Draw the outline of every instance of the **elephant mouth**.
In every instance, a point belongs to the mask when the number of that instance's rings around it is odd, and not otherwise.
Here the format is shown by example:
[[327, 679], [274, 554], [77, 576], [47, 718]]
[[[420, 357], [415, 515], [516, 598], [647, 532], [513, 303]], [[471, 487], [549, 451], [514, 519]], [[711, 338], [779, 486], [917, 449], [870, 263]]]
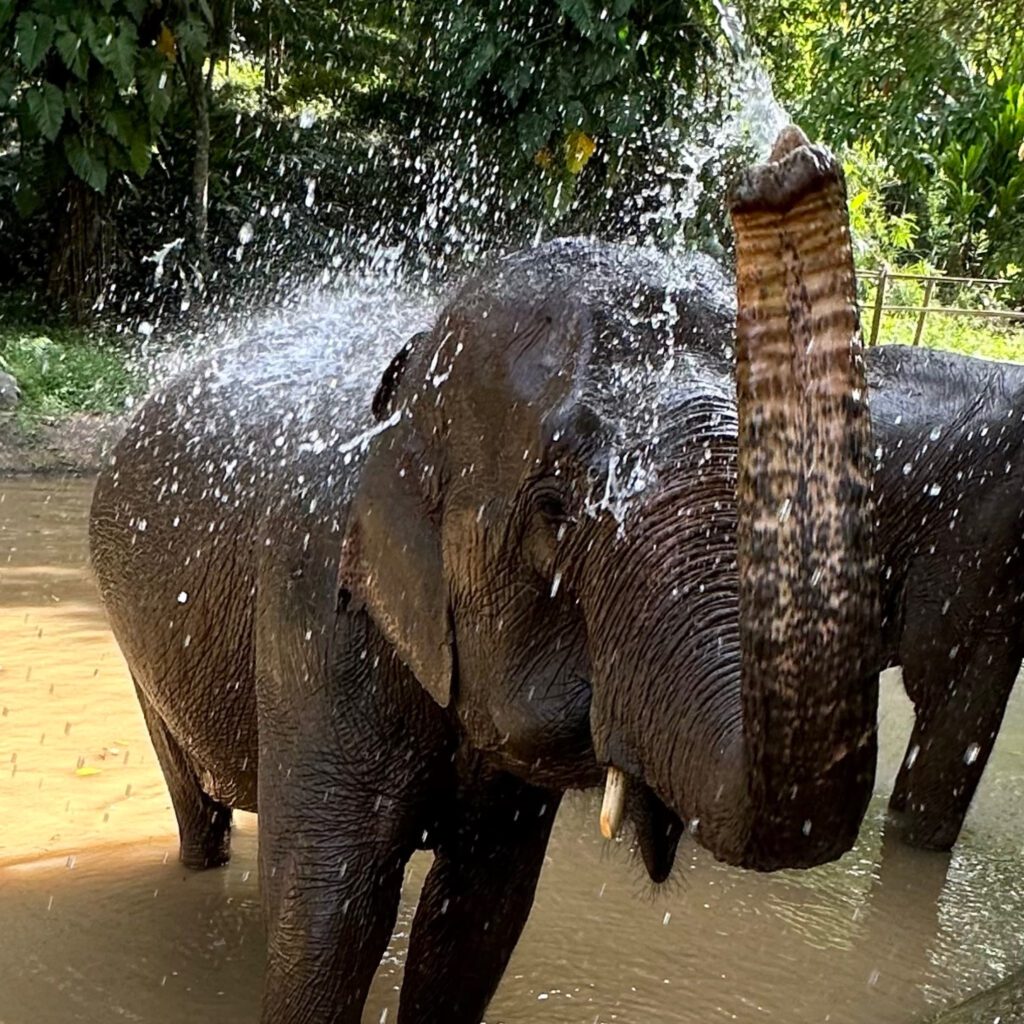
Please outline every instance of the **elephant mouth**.
[[628, 819], [635, 828], [637, 845], [645, 868], [652, 882], [659, 884], [665, 881], [672, 871], [679, 841], [686, 827], [678, 815], [663, 803], [646, 784], [613, 768], [609, 770], [601, 816], [601, 830], [608, 839], [617, 833], [623, 818]]

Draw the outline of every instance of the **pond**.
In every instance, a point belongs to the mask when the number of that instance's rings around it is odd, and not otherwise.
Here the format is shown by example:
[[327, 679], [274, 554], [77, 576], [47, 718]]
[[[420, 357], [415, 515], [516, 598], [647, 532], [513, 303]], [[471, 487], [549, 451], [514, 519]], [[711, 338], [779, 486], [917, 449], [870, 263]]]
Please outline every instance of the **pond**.
[[[719, 865], [691, 842], [682, 846], [672, 881], [655, 891], [625, 843], [606, 844], [598, 834], [598, 796], [584, 793], [566, 801], [555, 828], [532, 916], [486, 1019], [491, 1024], [634, 1024], [778, 1020], [793, 1024], [908, 1024], [991, 984], [1024, 962], [1024, 884], [1020, 870], [1024, 831], [1024, 694], [1017, 692], [961, 838], [951, 857], [917, 852], [883, 840], [884, 803], [909, 732], [911, 712], [894, 673], [885, 674], [881, 711], [883, 749], [876, 796], [856, 848], [837, 863], [807, 872], [750, 875]], [[24, 478], [0, 482], [0, 955], [0, 1022], [60, 1024], [113, 1019], [170, 1024], [216, 1019], [221, 1024], [251, 1024], [258, 1016], [263, 950], [256, 865], [256, 818], [240, 814], [232, 863], [225, 869], [190, 875], [177, 865], [174, 817], [126, 670], [108, 630], [87, 568], [86, 527], [91, 481]], [[421, 854], [410, 864], [398, 926], [366, 1008], [366, 1022], [394, 1021], [408, 926], [428, 858]]]

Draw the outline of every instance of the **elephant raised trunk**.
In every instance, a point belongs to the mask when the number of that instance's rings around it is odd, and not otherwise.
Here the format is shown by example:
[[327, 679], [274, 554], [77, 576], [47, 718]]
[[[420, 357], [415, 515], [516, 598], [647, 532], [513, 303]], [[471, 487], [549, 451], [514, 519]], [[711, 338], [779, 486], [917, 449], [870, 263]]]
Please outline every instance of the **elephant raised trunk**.
[[876, 559], [874, 555], [871, 438], [843, 177], [833, 158], [792, 129], [781, 135], [771, 162], [749, 171], [735, 190], [732, 211], [737, 243], [737, 394], [739, 421], [737, 497], [737, 531], [744, 761], [751, 807], [750, 829], [734, 859], [758, 866], [802, 866], [835, 857], [851, 847], [872, 790], [876, 751], [877, 680], [870, 670], [879, 631]]
[[[585, 598], [597, 647], [592, 728], [598, 757], [611, 766], [602, 816], [603, 832], [615, 832], [623, 787], [619, 772], [643, 779], [716, 856], [731, 863], [762, 869], [807, 866], [833, 859], [851, 847], [872, 790], [876, 750], [877, 678], [872, 674], [879, 624], [871, 490], [871, 445], [842, 173], [833, 160], [794, 130], [781, 138], [772, 162], [750, 170], [735, 190], [733, 204], [739, 271], [735, 405], [730, 394], [675, 398], [660, 413], [666, 435], [680, 440], [660, 454], [661, 480], [648, 494], [609, 566], [603, 555]], [[600, 604], [610, 585], [635, 612], [628, 624], [605, 619]]]

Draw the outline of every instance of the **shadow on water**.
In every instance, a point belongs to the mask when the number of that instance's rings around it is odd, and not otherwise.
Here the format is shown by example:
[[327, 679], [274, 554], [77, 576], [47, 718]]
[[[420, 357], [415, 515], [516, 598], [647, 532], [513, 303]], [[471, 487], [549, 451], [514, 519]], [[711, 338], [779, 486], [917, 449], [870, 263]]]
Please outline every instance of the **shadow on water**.
[[[961, 842], [950, 857], [909, 850], [883, 833], [884, 800], [909, 730], [909, 705], [891, 679], [883, 688], [880, 787], [856, 849], [837, 863], [806, 873], [744, 874], [715, 863], [691, 841], [683, 845], [673, 881], [653, 893], [624, 840], [609, 846], [597, 835], [597, 799], [588, 793], [568, 799], [556, 825], [533, 915], [487, 1018], [490, 1024], [587, 1024], [781, 1020], [791, 1024], [904, 1024], [920, 1021], [1011, 974], [1024, 960], [1024, 886], [1018, 876], [1021, 844], [1018, 814], [1024, 783], [1024, 702], [1015, 697]], [[264, 952], [257, 879], [255, 819], [243, 815], [229, 867], [194, 876], [176, 865], [173, 818], [128, 680], [98, 608], [85, 565], [85, 521], [91, 484], [25, 480], [0, 484], [0, 623], [3, 627], [0, 683], [0, 938], [0, 1023], [66, 1024], [112, 1019], [170, 1024], [212, 1020], [240, 1024], [257, 1019]], [[410, 867], [399, 924], [367, 1005], [366, 1022], [394, 1021], [407, 932], [427, 858], [420, 855]]]

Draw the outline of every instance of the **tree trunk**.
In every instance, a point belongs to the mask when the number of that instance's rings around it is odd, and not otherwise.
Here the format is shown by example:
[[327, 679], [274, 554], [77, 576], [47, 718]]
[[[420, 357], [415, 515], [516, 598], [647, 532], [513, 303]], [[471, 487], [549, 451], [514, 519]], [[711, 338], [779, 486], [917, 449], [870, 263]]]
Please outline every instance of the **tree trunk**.
[[267, 4], [266, 27], [266, 45], [264, 65], [264, 103], [267, 104], [277, 89], [277, 76], [275, 58], [276, 41], [273, 29], [273, 22], [271, 6]]
[[87, 320], [100, 293], [112, 250], [111, 229], [105, 222], [105, 214], [109, 204], [107, 198], [76, 177], [71, 177], [61, 196], [58, 207], [58, 223], [48, 272], [47, 293], [53, 305], [65, 307], [77, 323]]
[[211, 56], [208, 71], [201, 65], [190, 67], [186, 74], [188, 89], [195, 119], [195, 153], [193, 163], [190, 221], [191, 237], [189, 241], [190, 261], [194, 270], [196, 287], [200, 291], [204, 291], [209, 269], [208, 227], [211, 128], [210, 115], [212, 84], [215, 62]]

